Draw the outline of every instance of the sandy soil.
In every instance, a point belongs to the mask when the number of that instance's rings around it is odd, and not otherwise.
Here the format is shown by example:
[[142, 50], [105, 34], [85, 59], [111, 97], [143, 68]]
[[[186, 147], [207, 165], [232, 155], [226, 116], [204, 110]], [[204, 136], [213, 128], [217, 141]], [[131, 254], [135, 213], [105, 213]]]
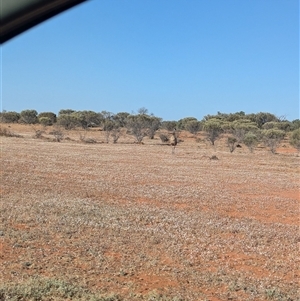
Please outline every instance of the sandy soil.
[[[115, 293], [125, 300], [167, 300], [152, 297], [161, 294], [173, 300], [299, 300], [299, 248], [300, 244], [299, 225], [299, 157], [285, 140], [275, 156], [262, 146], [251, 153], [243, 146], [231, 154], [222, 141], [214, 148], [202, 139], [198, 144], [193, 137], [185, 133], [180, 134], [182, 141], [173, 155], [170, 146], [162, 144], [158, 138], [148, 140], [142, 145], [133, 144], [133, 137], [122, 136], [117, 144], [99, 143], [105, 140], [102, 132], [95, 130], [87, 132], [85, 136], [96, 139], [98, 143], [91, 144], [79, 142], [79, 131], [66, 132], [64, 136], [70, 138], [59, 143], [51, 142], [48, 128], [41, 139], [32, 138], [36, 130], [29, 126], [11, 125], [10, 129], [24, 138], [1, 137], [1, 213], [0, 236], [1, 240], [0, 273], [4, 284], [23, 283], [35, 277], [61, 279], [103, 294]], [[216, 155], [219, 160], [210, 160], [211, 155]]]

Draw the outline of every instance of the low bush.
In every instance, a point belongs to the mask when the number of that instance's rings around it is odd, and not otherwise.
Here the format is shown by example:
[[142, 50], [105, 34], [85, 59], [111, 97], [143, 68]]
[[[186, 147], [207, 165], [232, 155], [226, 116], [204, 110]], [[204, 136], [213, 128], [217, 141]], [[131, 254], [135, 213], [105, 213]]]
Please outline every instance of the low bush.
[[165, 143], [169, 141], [169, 139], [167, 135], [165, 134], [160, 134], [159, 136], [162, 142]]
[[23, 136], [16, 134], [10, 131], [9, 129], [0, 127], [0, 136], [9, 137], [13, 137], [22, 138]]

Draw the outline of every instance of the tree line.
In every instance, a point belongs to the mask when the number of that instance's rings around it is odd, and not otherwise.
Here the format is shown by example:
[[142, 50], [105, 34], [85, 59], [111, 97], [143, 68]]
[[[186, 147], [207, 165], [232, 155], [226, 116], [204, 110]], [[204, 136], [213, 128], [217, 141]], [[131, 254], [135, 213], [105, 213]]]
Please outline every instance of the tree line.
[[[273, 114], [267, 112], [263, 112], [247, 114], [243, 111], [229, 114], [218, 112], [214, 115], [205, 115], [201, 121], [194, 117], [188, 117], [175, 121], [165, 121], [161, 118], [148, 113], [147, 108], [141, 108], [135, 113], [120, 112], [115, 114], [107, 111], [98, 112], [83, 110], [85, 111], [77, 111], [70, 109], [63, 109], [59, 111], [58, 115], [52, 112], [43, 112], [39, 113], [35, 110], [24, 110], [20, 112], [8, 112], [4, 111], [0, 113], [0, 123], [7, 123], [40, 124], [46, 127], [54, 125], [63, 129], [68, 130], [80, 127], [86, 129], [93, 127], [100, 127], [105, 133], [107, 143], [111, 136], [115, 144], [120, 137], [122, 128], [126, 128], [129, 133], [133, 135], [138, 143], [142, 142], [143, 138], [147, 136], [151, 139], [153, 139], [157, 131], [161, 129], [172, 132], [175, 128], [178, 131], [185, 130], [196, 136], [199, 132], [203, 131], [212, 145], [225, 133], [228, 134], [227, 145], [232, 153], [239, 144], [245, 144], [251, 152], [259, 142], [263, 142], [273, 153], [286, 135], [289, 135], [291, 145], [300, 150], [300, 119], [289, 121], [282, 117], [278, 117]], [[160, 137], [163, 142], [168, 142], [168, 138], [165, 134], [160, 134]]]

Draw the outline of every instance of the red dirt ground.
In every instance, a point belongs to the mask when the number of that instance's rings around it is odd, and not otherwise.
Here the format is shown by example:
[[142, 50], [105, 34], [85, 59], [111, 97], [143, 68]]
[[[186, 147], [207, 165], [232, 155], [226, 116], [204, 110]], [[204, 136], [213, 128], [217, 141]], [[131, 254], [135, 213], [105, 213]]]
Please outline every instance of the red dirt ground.
[[[1, 137], [1, 240], [0, 271], [4, 283], [21, 283], [37, 276], [65, 280], [104, 294], [113, 293], [118, 294], [125, 300], [138, 300], [156, 292], [172, 298], [179, 297], [185, 300], [298, 300], [299, 276], [299, 158], [296, 151], [285, 143], [274, 156], [266, 148], [257, 148], [252, 155], [244, 146], [231, 154], [221, 141], [214, 149], [204, 142], [196, 143], [194, 138], [184, 133], [180, 137], [185, 141], [179, 144], [174, 156], [169, 146], [162, 145], [158, 139], [145, 141], [144, 145], [133, 144], [130, 137], [124, 137], [116, 144], [84, 144], [78, 142], [79, 133], [75, 131], [66, 133], [73, 140], [56, 143], [32, 138], [33, 132], [30, 127], [11, 125], [10, 129], [25, 137], [21, 138]], [[104, 139], [100, 131], [92, 131], [87, 134], [100, 142]], [[208, 160], [214, 153], [220, 160]]]

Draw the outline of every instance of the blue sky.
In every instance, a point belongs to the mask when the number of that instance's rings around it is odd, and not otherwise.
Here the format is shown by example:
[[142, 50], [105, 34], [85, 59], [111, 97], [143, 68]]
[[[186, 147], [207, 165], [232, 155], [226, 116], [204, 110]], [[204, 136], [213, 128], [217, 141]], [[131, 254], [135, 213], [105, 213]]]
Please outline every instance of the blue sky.
[[1, 110], [20, 112], [25, 109], [35, 109], [39, 112], [50, 111], [56, 113], [61, 109], [85, 110], [119, 112], [133, 112], [143, 107], [165, 120], [175, 120], [192, 116], [199, 119], [208, 114], [214, 114], [218, 111], [228, 113], [243, 111], [247, 113], [270, 112], [278, 116], [284, 115], [288, 120], [299, 118], [299, 0], [108, 0], [91, 0], [45, 22], [2, 45], [1, 50]]

